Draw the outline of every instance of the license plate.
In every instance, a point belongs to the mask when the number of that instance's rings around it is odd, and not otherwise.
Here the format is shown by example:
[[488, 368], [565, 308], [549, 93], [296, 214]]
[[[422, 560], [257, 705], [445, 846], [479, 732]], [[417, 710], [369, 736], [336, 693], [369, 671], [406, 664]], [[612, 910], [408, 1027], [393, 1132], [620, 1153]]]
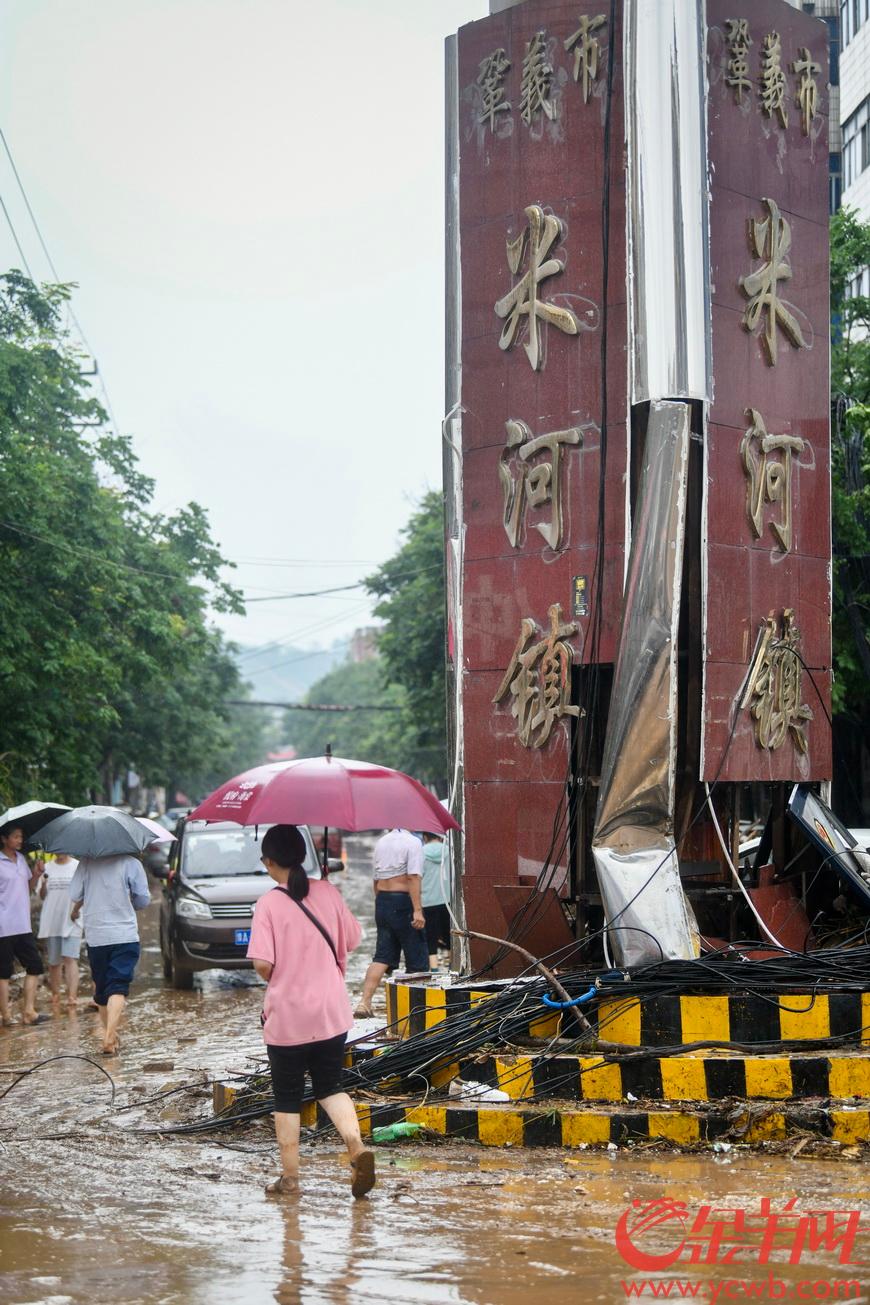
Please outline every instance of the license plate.
[[251, 929], [236, 929], [234, 932], [235, 945], [244, 945], [250, 943]]

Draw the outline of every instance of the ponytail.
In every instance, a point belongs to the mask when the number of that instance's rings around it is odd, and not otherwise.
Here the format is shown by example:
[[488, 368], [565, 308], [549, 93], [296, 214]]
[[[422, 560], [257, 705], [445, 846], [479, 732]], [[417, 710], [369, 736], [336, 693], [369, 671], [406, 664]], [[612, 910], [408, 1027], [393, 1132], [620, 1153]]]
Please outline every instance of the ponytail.
[[303, 836], [295, 825], [275, 825], [265, 832], [262, 843], [262, 852], [265, 857], [288, 871], [287, 891], [294, 900], [301, 901], [308, 895], [309, 889], [308, 875], [303, 867], [307, 849]]

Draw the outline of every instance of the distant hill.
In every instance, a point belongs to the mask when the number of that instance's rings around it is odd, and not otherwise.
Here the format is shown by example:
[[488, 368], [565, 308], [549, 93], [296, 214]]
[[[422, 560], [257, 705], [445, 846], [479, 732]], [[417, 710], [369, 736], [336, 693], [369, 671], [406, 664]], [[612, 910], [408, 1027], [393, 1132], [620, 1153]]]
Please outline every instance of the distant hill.
[[345, 659], [350, 639], [336, 641], [329, 649], [315, 649], [277, 644], [258, 646], [257, 649], [240, 646], [237, 658], [240, 671], [244, 680], [251, 685], [252, 697], [258, 700], [280, 702], [299, 702], [313, 684]]

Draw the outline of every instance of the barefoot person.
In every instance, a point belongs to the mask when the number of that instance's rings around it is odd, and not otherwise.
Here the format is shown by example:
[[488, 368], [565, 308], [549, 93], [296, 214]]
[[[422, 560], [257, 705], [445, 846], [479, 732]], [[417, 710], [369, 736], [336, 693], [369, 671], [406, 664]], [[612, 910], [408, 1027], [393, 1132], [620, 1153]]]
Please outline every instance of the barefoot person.
[[71, 917], [74, 922], [82, 910], [88, 957], [95, 988], [94, 996], [99, 1012], [103, 1035], [102, 1054], [116, 1055], [120, 1046], [119, 1029], [140, 950], [136, 912], [150, 905], [150, 894], [144, 869], [139, 861], [128, 855], [80, 859], [69, 887], [69, 895], [72, 906]]
[[58, 854], [43, 873], [38, 892], [42, 901], [38, 937], [45, 944], [48, 967], [48, 977], [53, 1014], [59, 1013], [62, 976], [65, 983], [68, 1011], [75, 1011], [79, 984], [79, 959], [82, 940], [82, 930], [78, 921], [72, 921], [69, 890], [78, 862], [67, 854]]
[[396, 828], [388, 832], [376, 842], [373, 853], [373, 865], [375, 901], [376, 945], [373, 960], [366, 973], [360, 1001], [354, 1013], [356, 1018], [370, 1018], [373, 1014], [371, 1004], [375, 991], [388, 969], [397, 968], [404, 953], [406, 971], [414, 973], [428, 972], [430, 967], [425, 932], [425, 921], [421, 899], [421, 880], [424, 868], [424, 853], [421, 841], [408, 830]]
[[23, 843], [23, 830], [16, 826], [9, 826], [0, 831], [0, 1021], [5, 1027], [12, 1023], [9, 1002], [9, 981], [12, 976], [15, 959], [25, 967], [22, 1020], [26, 1024], [34, 1024], [47, 1018], [37, 1014], [35, 1003], [39, 978], [45, 970], [32, 929], [30, 907], [30, 893], [43, 871], [43, 863], [38, 859], [32, 872], [20, 849]]
[[303, 868], [306, 846], [301, 832], [293, 825], [275, 825], [263, 835], [261, 861], [277, 886], [256, 903], [247, 955], [267, 985], [262, 1020], [273, 1085], [275, 1126], [283, 1174], [266, 1188], [270, 1194], [291, 1194], [298, 1189], [300, 1121], [305, 1072], [310, 1074], [313, 1093], [347, 1145], [352, 1174], [352, 1195], [362, 1197], [375, 1183], [374, 1154], [363, 1146], [356, 1112], [350, 1097], [339, 1089], [347, 1032], [354, 1024], [344, 980], [347, 956], [360, 942], [361, 928], [337, 890], [325, 880], [311, 882]]

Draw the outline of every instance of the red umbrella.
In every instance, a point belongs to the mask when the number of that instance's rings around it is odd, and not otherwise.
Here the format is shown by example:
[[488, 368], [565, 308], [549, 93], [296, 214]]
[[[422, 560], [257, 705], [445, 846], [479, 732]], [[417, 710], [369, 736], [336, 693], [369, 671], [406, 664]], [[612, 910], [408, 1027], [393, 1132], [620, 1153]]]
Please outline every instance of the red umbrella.
[[223, 784], [190, 813], [190, 818], [211, 821], [230, 821], [245, 825], [288, 823], [330, 827], [351, 831], [398, 827], [441, 834], [460, 827], [437, 798], [413, 778], [401, 772], [373, 764], [326, 755], [321, 758], [306, 758], [267, 764], [246, 771]]

